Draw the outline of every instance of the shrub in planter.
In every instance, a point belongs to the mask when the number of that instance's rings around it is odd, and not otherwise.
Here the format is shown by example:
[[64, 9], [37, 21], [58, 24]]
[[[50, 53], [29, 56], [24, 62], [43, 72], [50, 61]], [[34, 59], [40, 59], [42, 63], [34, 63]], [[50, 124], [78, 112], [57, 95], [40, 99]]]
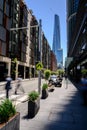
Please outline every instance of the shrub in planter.
[[[1, 102], [0, 109], [0, 130], [2, 130], [6, 129], [4, 130], [11, 129], [9, 128], [13, 126], [13, 130], [16, 130], [14, 129], [19, 130], [19, 125], [20, 117], [19, 113], [16, 112], [16, 108], [15, 107], [9, 99], [5, 99], [5, 100]], [[14, 121], [15, 118], [17, 118], [17, 122], [15, 123], [14, 123], [13, 119]], [[12, 123], [11, 124], [11, 125], [8, 124]]]
[[38, 92], [34, 91], [32, 91], [32, 92], [28, 94], [28, 116], [29, 118], [33, 118], [37, 113], [40, 107], [40, 97]]
[[44, 75], [45, 73], [45, 79], [48, 80], [50, 76], [51, 72], [50, 70], [45, 70]]
[[48, 84], [46, 83], [44, 83], [42, 87], [42, 99], [44, 99], [48, 97]]
[[2, 102], [0, 106], [0, 123], [2, 123], [8, 121], [9, 118], [16, 114], [16, 111], [15, 106], [13, 106], [12, 102], [8, 99], [7, 99], [3, 101]]

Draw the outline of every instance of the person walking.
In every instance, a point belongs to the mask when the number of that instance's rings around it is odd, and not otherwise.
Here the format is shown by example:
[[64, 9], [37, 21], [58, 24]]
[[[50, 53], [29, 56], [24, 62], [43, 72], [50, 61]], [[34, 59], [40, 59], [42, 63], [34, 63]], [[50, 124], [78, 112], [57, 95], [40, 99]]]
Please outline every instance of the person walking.
[[82, 104], [87, 106], [87, 76], [85, 74], [81, 79], [81, 83], [80, 81], [81, 85], [81, 88], [80, 88], [82, 92], [84, 103]]
[[68, 87], [68, 77], [66, 72], [65, 74], [65, 78], [66, 84], [65, 89], [69, 88]]
[[5, 86], [6, 94], [6, 98], [9, 98], [9, 90], [12, 88], [11, 85], [12, 78], [9, 76], [7, 76], [6, 81], [7, 81]]
[[15, 90], [15, 94], [17, 94], [18, 89], [22, 89], [20, 90], [24, 93], [25, 92], [22, 85], [22, 79], [20, 74], [17, 79], [17, 84]]

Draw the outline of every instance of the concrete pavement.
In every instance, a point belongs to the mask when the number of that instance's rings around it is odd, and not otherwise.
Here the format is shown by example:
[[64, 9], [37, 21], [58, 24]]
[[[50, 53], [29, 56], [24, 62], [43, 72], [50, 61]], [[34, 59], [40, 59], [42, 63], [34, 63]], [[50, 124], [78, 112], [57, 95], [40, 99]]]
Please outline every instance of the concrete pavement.
[[62, 87], [55, 87], [55, 90], [53, 92], [49, 92], [49, 95], [47, 99], [41, 99], [40, 102], [40, 109], [37, 114], [34, 118], [30, 119], [27, 118], [27, 111], [28, 111], [27, 107], [28, 103], [26, 102], [22, 103], [18, 105], [17, 104], [17, 109], [20, 113], [20, 130], [87, 130], [87, 107], [82, 105], [83, 101], [81, 94], [77, 88], [69, 81], [67, 83], [64, 79], [62, 82]]

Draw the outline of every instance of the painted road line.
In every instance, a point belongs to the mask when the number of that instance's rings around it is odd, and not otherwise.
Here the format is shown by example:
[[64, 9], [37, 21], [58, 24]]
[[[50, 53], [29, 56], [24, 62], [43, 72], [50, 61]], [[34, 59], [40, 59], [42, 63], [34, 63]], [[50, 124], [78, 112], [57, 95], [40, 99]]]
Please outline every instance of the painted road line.
[[16, 107], [17, 105], [24, 102], [28, 100], [28, 96], [26, 95], [23, 96], [14, 101], [13, 102], [13, 103]]
[[18, 98], [19, 97], [21, 96], [19, 95], [13, 95], [9, 96], [10, 101], [11, 100], [14, 100]]
[[1, 99], [7, 95], [4, 93], [1, 94], [0, 92], [0, 99]]
[[26, 95], [22, 96], [20, 99], [19, 97], [17, 101], [22, 102], [23, 102], [28, 100], [28, 96]]

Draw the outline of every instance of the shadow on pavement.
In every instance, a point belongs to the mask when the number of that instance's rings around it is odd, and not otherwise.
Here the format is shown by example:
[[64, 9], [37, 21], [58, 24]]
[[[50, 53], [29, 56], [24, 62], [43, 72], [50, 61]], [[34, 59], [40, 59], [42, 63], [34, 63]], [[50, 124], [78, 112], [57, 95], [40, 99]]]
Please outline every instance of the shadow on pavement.
[[[49, 94], [48, 98], [46, 100], [42, 100], [41, 98], [40, 105], [41, 105], [40, 108], [39, 112], [37, 114], [32, 120], [27, 117], [27, 102], [23, 104], [22, 105], [22, 109], [20, 108], [19, 110], [21, 114], [21, 130], [40, 130], [87, 130], [87, 107], [82, 105], [83, 101], [82, 97], [80, 92], [75, 85], [72, 84], [72, 82], [68, 81], [67, 88], [66, 90], [66, 83], [67, 82], [63, 81], [62, 86], [61, 88], [56, 87], [54, 91], [50, 93]], [[30, 120], [27, 120], [28, 119]]]
[[61, 102], [55, 102], [54, 105], [51, 110], [49, 117], [49, 122], [44, 126], [44, 130], [86, 130], [87, 128], [87, 106], [84, 106], [82, 105], [83, 101], [82, 96], [80, 92], [77, 88], [77, 85], [76, 87], [74, 83], [74, 89], [71, 89], [71, 91], [68, 90], [71, 85], [71, 84], [72, 83], [68, 82], [67, 94], [66, 94], [60, 98]]

